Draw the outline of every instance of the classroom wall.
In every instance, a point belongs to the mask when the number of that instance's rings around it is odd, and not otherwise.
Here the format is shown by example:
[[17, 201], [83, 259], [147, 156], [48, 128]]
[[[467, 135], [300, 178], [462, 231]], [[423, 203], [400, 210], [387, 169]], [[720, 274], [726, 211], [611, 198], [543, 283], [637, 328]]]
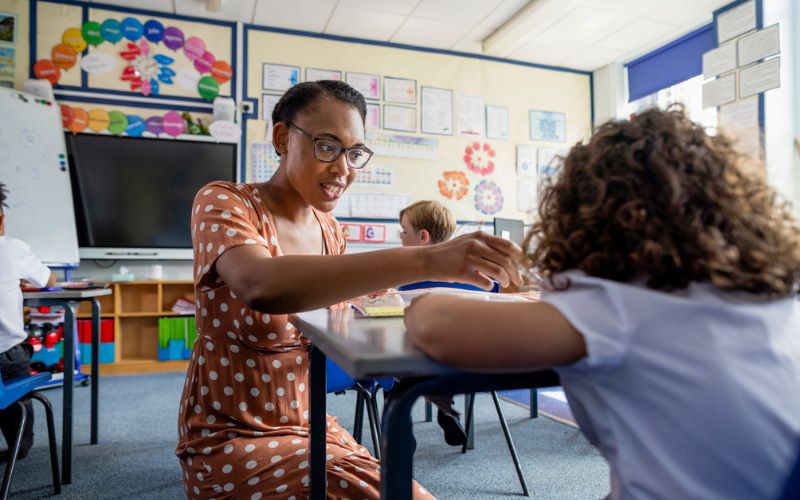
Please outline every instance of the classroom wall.
[[795, 0], [763, 0], [764, 27], [780, 22], [781, 68], [781, 87], [765, 92], [765, 122], [764, 133], [767, 171], [770, 182], [784, 199], [792, 202], [795, 215], [800, 217], [800, 144], [794, 141], [800, 141], [800, 59], [800, 34], [797, 23], [800, 16], [800, 7]]
[[16, 39], [16, 44], [3, 43], [0, 47], [13, 49], [15, 54], [15, 67], [13, 78], [2, 77], [1, 80], [6, 81], [14, 81], [14, 88], [21, 88], [22, 84], [28, 77], [29, 43], [29, 0], [0, 0], [0, 12], [17, 14]]
[[[408, 196], [411, 200], [434, 199], [443, 202], [454, 212], [458, 220], [491, 221], [494, 215], [517, 218], [530, 219], [530, 214], [517, 208], [516, 144], [525, 144], [533, 146], [564, 148], [588, 136], [591, 131], [591, 98], [590, 75], [414, 50], [255, 30], [248, 30], [245, 35], [248, 44], [246, 92], [248, 97], [261, 100], [262, 94], [262, 67], [264, 63], [295, 65], [304, 69], [308, 67], [357, 72], [412, 79], [417, 80], [417, 132], [409, 135], [438, 139], [438, 160], [427, 160], [378, 156], [373, 159], [374, 165], [388, 165], [394, 168], [395, 184], [389, 187], [352, 186], [350, 193], [380, 192]], [[420, 86], [446, 88], [457, 92], [481, 95], [487, 105], [506, 106], [509, 110], [510, 140], [498, 140], [466, 135], [439, 136], [420, 133]], [[529, 110], [557, 111], [566, 114], [567, 141], [561, 143], [531, 141], [529, 137]], [[464, 164], [465, 148], [475, 142], [488, 144], [496, 153], [496, 171], [485, 176], [471, 172]], [[493, 180], [501, 187], [504, 200], [502, 211], [493, 215], [476, 210], [473, 188], [483, 179]], [[445, 171], [464, 171], [470, 182], [469, 194], [460, 200], [448, 199], [441, 194], [437, 184]], [[268, 123], [260, 119], [248, 121], [246, 138], [248, 174], [250, 180], [251, 146], [254, 142], [264, 142]]]

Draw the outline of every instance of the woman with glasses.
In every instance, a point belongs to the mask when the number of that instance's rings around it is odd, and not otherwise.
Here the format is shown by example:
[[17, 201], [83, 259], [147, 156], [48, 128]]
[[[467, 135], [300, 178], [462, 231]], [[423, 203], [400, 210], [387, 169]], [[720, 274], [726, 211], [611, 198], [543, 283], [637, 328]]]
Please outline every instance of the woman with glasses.
[[[344, 255], [345, 241], [340, 226], [330, 214], [336, 203], [374, 153], [364, 144], [365, 101], [362, 95], [345, 83], [336, 81], [304, 82], [287, 91], [273, 110], [273, 144], [281, 158], [279, 168], [269, 181], [258, 184], [210, 183], [198, 192], [192, 210], [192, 226], [198, 333], [180, 406], [178, 456], [181, 462], [186, 492], [190, 498], [300, 498], [308, 495], [308, 342], [290, 322], [288, 314], [323, 307], [343, 307], [346, 299], [405, 283], [431, 279], [467, 282], [488, 288], [492, 277], [504, 284], [521, 281], [515, 261], [520, 249], [512, 243], [480, 233], [466, 236], [438, 245]], [[328, 420], [328, 491], [333, 497], [375, 498], [379, 497], [379, 463], [330, 416]], [[413, 487], [415, 497], [431, 497], [421, 486]]]

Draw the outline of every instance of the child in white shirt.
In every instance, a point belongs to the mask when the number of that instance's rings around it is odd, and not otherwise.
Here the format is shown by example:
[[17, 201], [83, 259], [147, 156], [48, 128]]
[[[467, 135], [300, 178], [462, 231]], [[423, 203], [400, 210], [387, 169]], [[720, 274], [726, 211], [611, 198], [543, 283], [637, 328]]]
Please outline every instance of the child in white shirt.
[[[32, 350], [24, 330], [21, 286], [25, 281], [36, 287], [52, 286], [56, 280], [55, 274], [36, 258], [28, 245], [21, 241], [5, 235], [5, 214], [7, 191], [4, 184], [0, 183], [0, 374], [3, 380], [7, 381], [30, 373], [29, 366]], [[16, 435], [21, 417], [19, 409], [15, 404], [4, 410], [0, 410], [0, 427], [9, 447]], [[33, 443], [33, 413], [31, 403], [28, 399], [25, 403], [28, 416], [18, 457], [24, 459]], [[8, 458], [0, 452], [0, 461]]]
[[556, 366], [580, 428], [610, 464], [612, 499], [660, 499], [677, 498], [730, 499], [777, 498], [796, 458], [800, 432], [800, 309], [797, 298], [800, 275], [800, 227], [766, 183], [763, 165], [752, 164], [723, 133], [711, 137], [680, 110], [649, 110], [629, 120], [609, 122], [597, 129], [588, 143], [575, 145], [567, 155], [554, 182], [543, 190], [537, 221], [528, 237], [530, 266], [545, 278], [541, 303], [481, 302], [446, 296], [420, 296], [406, 311], [405, 320], [414, 343], [443, 363], [471, 370], [518, 372]]

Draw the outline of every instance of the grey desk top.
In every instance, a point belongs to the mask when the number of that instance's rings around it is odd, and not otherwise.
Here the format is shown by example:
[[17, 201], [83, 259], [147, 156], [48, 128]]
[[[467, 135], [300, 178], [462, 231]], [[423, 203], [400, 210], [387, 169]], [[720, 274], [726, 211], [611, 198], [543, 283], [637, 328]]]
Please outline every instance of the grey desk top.
[[322, 309], [298, 314], [291, 322], [322, 351], [342, 368], [357, 379], [373, 377], [414, 375], [419, 376], [437, 375], [456, 372], [451, 368], [447, 367], [429, 358], [410, 343], [407, 338], [407, 332], [402, 318], [366, 318], [356, 317], [352, 310], [330, 310]]
[[112, 290], [108, 288], [100, 288], [98, 289], [82, 289], [44, 292], [23, 292], [23, 299], [51, 299], [74, 300], [98, 297], [112, 294]]

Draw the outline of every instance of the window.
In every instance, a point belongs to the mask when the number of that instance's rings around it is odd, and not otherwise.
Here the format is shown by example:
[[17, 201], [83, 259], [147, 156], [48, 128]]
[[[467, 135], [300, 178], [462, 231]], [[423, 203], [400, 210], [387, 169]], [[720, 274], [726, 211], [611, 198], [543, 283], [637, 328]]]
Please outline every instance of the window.
[[674, 103], [680, 103], [684, 105], [687, 113], [692, 120], [705, 126], [709, 133], [713, 134], [717, 125], [717, 109], [713, 107], [702, 110], [702, 88], [704, 81], [702, 74], [694, 77], [628, 103], [624, 107], [624, 116], [626, 117], [652, 107], [657, 107], [661, 109], [665, 109]]

